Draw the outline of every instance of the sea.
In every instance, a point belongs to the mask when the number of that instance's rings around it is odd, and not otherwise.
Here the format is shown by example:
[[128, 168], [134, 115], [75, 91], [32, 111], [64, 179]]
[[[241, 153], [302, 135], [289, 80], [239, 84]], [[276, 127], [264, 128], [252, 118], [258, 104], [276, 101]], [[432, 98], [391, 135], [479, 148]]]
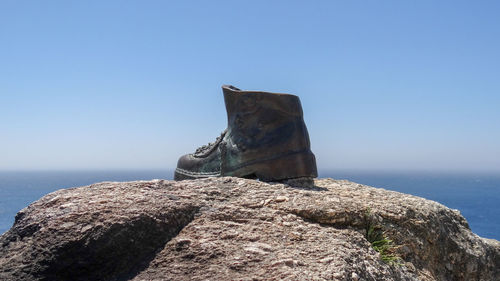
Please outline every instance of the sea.
[[[500, 240], [500, 174], [477, 172], [466, 172], [454, 173], [450, 172], [380, 171], [320, 171], [319, 177], [330, 177], [336, 179], [345, 179], [362, 184], [410, 194], [436, 201], [452, 209], [458, 209], [467, 220], [473, 232], [482, 237]], [[149, 170], [145, 171], [0, 171], [0, 235], [12, 226], [17, 212], [48, 193], [64, 188], [83, 186], [102, 181], [124, 181], [162, 179], [172, 179], [173, 172], [168, 170]]]

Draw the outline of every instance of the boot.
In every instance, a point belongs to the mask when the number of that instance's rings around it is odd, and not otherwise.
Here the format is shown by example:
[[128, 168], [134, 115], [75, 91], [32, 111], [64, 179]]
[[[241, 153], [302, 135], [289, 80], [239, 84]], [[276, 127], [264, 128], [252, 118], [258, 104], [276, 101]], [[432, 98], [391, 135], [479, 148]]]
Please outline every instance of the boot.
[[303, 114], [299, 98], [295, 95], [252, 91], [243, 91], [235, 87], [225, 85], [222, 86], [227, 113], [228, 123], [227, 129], [214, 142], [199, 148], [193, 153], [182, 156], [178, 161], [174, 179], [179, 180], [209, 177], [230, 176], [249, 178], [257, 178], [263, 181], [277, 181], [300, 178], [312, 178], [317, 177], [317, 171], [315, 157], [311, 151], [308, 133], [303, 118]]

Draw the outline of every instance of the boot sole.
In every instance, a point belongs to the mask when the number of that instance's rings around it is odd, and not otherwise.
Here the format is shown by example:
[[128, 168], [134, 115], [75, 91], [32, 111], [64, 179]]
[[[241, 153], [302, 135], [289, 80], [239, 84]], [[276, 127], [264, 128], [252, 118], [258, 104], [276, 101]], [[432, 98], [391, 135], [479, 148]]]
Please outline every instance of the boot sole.
[[[317, 177], [317, 171], [315, 157], [313, 153], [309, 151], [294, 152], [269, 159], [264, 159], [256, 160], [242, 164], [235, 168], [229, 171], [224, 171], [223, 176], [229, 176], [248, 178], [257, 178], [263, 181], [279, 181], [297, 178], [313, 178]], [[220, 173], [197, 173], [177, 168], [174, 175], [174, 179], [179, 180], [194, 179], [210, 177], [218, 177], [222, 176]]]
[[176, 168], [174, 175], [174, 180], [178, 181], [181, 180], [197, 179], [201, 178], [214, 177], [221, 177], [220, 173], [198, 173], [178, 168]]

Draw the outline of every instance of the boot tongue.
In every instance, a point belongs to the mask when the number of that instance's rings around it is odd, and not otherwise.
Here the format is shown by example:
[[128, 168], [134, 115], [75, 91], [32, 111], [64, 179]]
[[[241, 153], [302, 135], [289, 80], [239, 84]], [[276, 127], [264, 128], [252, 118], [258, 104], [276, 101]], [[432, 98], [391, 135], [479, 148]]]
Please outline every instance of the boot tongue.
[[236, 91], [240, 91], [242, 90], [234, 86], [230, 85], [223, 85], [222, 88], [225, 88]]

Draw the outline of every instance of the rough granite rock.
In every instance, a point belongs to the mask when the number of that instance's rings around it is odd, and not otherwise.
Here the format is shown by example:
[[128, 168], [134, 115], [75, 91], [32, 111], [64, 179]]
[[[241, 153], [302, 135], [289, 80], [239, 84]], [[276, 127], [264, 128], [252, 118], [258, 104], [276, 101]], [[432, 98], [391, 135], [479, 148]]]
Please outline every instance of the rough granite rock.
[[[468, 280], [500, 280], [500, 244], [497, 240], [484, 239], [471, 232], [466, 221], [457, 210], [452, 210], [438, 203], [409, 195], [366, 186], [342, 180], [324, 179], [316, 180], [314, 187], [301, 187], [237, 178], [210, 178], [198, 180], [176, 182], [161, 180], [129, 182], [106, 182], [83, 187], [60, 190], [45, 196], [19, 212], [12, 228], [0, 237], [0, 280]], [[394, 250], [402, 259], [399, 265], [385, 263], [364, 236], [368, 209], [371, 221], [381, 225], [387, 236], [394, 241]]]

